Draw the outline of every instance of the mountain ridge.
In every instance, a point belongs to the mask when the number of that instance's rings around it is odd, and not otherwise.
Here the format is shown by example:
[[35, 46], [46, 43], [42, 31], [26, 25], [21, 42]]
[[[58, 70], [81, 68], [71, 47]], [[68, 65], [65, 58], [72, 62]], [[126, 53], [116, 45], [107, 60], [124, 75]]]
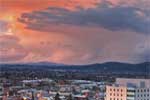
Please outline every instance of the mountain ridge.
[[150, 62], [144, 62], [138, 63], [134, 63], [120, 62], [106, 62], [98, 63], [84, 64], [67, 64], [59, 63], [44, 61], [39, 61], [41, 62], [36, 62], [22, 63], [0, 63], [0, 65], [49, 65], [49, 66], [53, 65], [57, 65], [60, 66], [58, 65], [63, 66], [83, 66], [94, 65], [98, 65], [105, 64], [103, 65], [114, 64], [121, 64], [134, 65], [145, 64], [149, 65], [150, 63]]

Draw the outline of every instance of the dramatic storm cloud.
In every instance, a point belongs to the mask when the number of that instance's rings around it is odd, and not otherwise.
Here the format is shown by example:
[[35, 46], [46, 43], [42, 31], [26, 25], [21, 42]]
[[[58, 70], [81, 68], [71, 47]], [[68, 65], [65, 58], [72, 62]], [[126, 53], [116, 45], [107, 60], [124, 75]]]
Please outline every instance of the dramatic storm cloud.
[[31, 13], [24, 13], [19, 20], [27, 25], [27, 28], [42, 31], [50, 31], [50, 28], [45, 28], [48, 27], [54, 24], [54, 25], [58, 24], [57, 25], [65, 24], [81, 26], [98, 26], [103, 27], [107, 29], [114, 30], [130, 30], [138, 32], [147, 33], [147, 34], [150, 33], [150, 21], [148, 18], [150, 17], [150, 13], [146, 10], [134, 7], [128, 7], [120, 6], [110, 7], [113, 5], [107, 2], [103, 2], [105, 3], [101, 3], [97, 8], [93, 9], [94, 8], [88, 9], [80, 9], [76, 11], [71, 11], [64, 8], [62, 8], [50, 7], [44, 10], [39, 11], [35, 11]]
[[[36, 1], [36, 0], [31, 1], [27, 0], [0, 0], [2, 2], [2, 6], [0, 6], [0, 60], [3, 62], [30, 62], [47, 61], [70, 64], [78, 64], [97, 63], [110, 61], [114, 61], [136, 63], [145, 62], [150, 61], [150, 0], [85, 0], [40, 0]], [[10, 30], [11, 34], [7, 34]]]

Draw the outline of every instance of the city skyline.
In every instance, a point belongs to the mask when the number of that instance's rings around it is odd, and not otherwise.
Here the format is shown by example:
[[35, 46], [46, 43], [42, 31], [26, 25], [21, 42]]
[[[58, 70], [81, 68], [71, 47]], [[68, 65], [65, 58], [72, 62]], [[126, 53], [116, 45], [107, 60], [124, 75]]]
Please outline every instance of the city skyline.
[[114, 61], [119, 62], [137, 63], [146, 62], [150, 62], [150, 15], [150, 0], [128, 0], [130, 1], [122, 0], [59, 0], [61, 1], [53, 0], [37, 0], [33, 1], [27, 0], [0, 0], [0, 63], [16, 63], [37, 62], [44, 61], [60, 63], [67, 64], [84, 64], [106, 62]]

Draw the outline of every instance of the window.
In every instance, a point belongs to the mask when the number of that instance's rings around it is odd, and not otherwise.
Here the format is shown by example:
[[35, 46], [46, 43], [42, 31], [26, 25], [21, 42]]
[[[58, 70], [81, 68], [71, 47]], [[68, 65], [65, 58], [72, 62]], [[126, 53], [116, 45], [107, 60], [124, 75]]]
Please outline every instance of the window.
[[143, 96], [141, 93], [141, 98]]
[[121, 91], [122, 92], [123, 92], [122, 88]]
[[147, 92], [149, 92], [149, 89], [147, 89]]

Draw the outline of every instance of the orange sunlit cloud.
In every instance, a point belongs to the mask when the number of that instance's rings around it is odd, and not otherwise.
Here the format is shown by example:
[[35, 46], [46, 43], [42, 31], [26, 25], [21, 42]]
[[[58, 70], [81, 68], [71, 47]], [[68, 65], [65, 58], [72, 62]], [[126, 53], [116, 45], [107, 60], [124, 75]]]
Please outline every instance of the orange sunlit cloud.
[[[145, 52], [150, 45], [145, 45], [145, 41], [149, 39], [149, 30], [145, 30], [145, 23], [148, 27], [149, 15], [147, 14], [147, 10], [149, 6], [149, 0], [127, 0], [129, 1], [123, 0], [0, 0], [0, 60], [8, 62], [19, 62], [48, 61], [65, 63], [72, 64], [78, 64], [108, 61], [123, 61], [136, 62], [145, 61]], [[139, 46], [144, 45], [142, 50], [143, 51], [138, 51]], [[52, 13], [52, 11], [56, 12], [58, 13]], [[140, 55], [140, 59], [136, 59], [139, 57]]]

